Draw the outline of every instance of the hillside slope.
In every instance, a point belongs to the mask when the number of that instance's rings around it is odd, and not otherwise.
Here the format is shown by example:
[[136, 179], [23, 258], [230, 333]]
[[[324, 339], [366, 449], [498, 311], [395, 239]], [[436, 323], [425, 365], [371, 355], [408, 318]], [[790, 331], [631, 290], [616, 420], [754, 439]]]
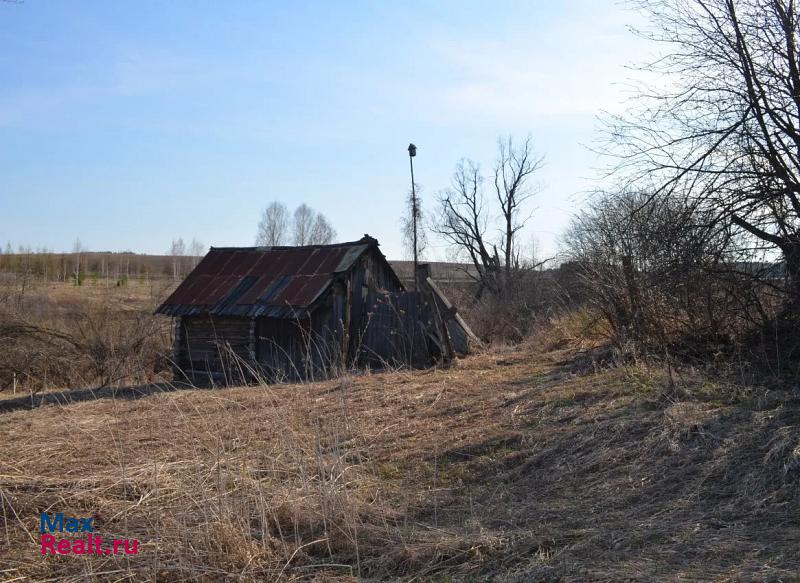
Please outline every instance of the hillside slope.
[[[696, 378], [678, 378], [679, 388], [667, 391], [660, 371], [596, 370], [569, 350], [542, 354], [518, 351], [473, 356], [449, 370], [377, 374], [304, 385], [170, 392], [137, 399], [107, 399], [0, 414], [0, 541], [0, 574], [4, 579], [141, 580], [347, 580], [362, 579], [543, 581], [628, 580], [791, 580], [800, 570], [800, 404], [789, 395], [735, 389]], [[138, 555], [40, 556], [39, 512], [94, 517], [95, 530], [110, 538], [139, 539]]]

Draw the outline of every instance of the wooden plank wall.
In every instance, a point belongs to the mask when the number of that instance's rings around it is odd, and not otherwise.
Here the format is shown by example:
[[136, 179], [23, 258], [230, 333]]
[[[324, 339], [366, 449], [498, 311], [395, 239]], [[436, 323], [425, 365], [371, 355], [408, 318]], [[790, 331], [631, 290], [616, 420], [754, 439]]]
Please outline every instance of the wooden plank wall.
[[179, 329], [176, 333], [176, 359], [180, 367], [191, 380], [197, 382], [206, 377], [229, 384], [241, 382], [246, 378], [246, 367], [243, 362], [253, 362], [251, 339], [250, 321], [242, 318], [198, 316], [185, 316], [180, 319]]
[[256, 322], [256, 357], [260, 372], [269, 382], [280, 382], [305, 378], [307, 368], [305, 356], [306, 352], [305, 340], [308, 330], [308, 323], [292, 319], [262, 318]]
[[345, 285], [336, 285], [323, 302], [312, 314], [310, 318], [299, 320], [267, 318], [259, 319], [256, 324], [256, 358], [260, 372], [266, 379], [273, 381], [306, 379], [313, 380], [328, 378], [340, 372], [347, 356], [342, 350], [342, 343], [344, 339], [345, 303], [346, 296]]
[[430, 318], [429, 307], [422, 293], [408, 292], [386, 294], [371, 292], [368, 296], [366, 304], [367, 308], [361, 341], [358, 347], [358, 360], [360, 364], [378, 367], [403, 365], [415, 367], [422, 367], [430, 364], [431, 356], [425, 329], [426, 323]]
[[370, 299], [369, 294], [383, 292], [402, 292], [402, 286], [396, 278], [389, 265], [377, 255], [378, 251], [373, 249], [366, 253], [352, 269], [349, 280], [350, 290], [350, 306], [348, 360], [351, 363], [356, 362], [363, 354], [359, 349], [362, 345], [362, 337], [367, 323], [366, 314], [374, 302]]

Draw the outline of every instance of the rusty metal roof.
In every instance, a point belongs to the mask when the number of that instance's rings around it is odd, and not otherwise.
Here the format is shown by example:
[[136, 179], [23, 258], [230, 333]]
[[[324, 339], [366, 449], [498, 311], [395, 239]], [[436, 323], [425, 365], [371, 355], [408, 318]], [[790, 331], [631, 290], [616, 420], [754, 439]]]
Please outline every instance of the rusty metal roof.
[[348, 271], [360, 256], [371, 247], [378, 247], [376, 239], [366, 236], [359, 241], [321, 246], [286, 247], [212, 248], [196, 267], [158, 309], [155, 313], [174, 316], [207, 314], [225, 316], [258, 317], [301, 317], [313, 309], [315, 301], [320, 298], [333, 282], [338, 274]]

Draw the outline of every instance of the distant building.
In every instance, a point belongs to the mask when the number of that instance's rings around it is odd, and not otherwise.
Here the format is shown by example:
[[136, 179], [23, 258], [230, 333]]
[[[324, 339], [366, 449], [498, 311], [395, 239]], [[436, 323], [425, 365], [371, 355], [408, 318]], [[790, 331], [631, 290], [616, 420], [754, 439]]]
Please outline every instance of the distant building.
[[178, 374], [191, 380], [230, 383], [261, 377], [271, 381], [321, 378], [333, 375], [350, 366], [384, 367], [396, 365], [425, 366], [440, 358], [449, 359], [454, 355], [467, 353], [471, 331], [422, 268], [420, 291], [407, 291], [379, 249], [377, 240], [366, 236], [359, 241], [321, 246], [287, 247], [213, 248], [155, 312], [175, 318], [174, 363]]
[[[471, 263], [437, 262], [428, 262], [431, 278], [439, 285], [468, 288], [476, 287], [480, 281], [480, 277], [477, 268]], [[396, 260], [389, 263], [403, 283], [409, 287], [413, 287], [414, 275], [413, 261]]]

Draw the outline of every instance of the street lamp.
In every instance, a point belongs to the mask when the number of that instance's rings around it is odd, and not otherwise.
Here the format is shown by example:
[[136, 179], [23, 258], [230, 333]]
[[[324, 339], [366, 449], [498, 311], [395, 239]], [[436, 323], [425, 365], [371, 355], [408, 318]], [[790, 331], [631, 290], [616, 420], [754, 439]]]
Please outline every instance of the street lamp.
[[417, 271], [418, 267], [417, 230], [417, 214], [418, 216], [413, 166], [413, 157], [415, 157], [417, 148], [413, 143], [410, 143], [408, 147], [411, 174], [412, 196], [412, 219], [413, 241], [413, 278], [415, 291], [418, 291]]

